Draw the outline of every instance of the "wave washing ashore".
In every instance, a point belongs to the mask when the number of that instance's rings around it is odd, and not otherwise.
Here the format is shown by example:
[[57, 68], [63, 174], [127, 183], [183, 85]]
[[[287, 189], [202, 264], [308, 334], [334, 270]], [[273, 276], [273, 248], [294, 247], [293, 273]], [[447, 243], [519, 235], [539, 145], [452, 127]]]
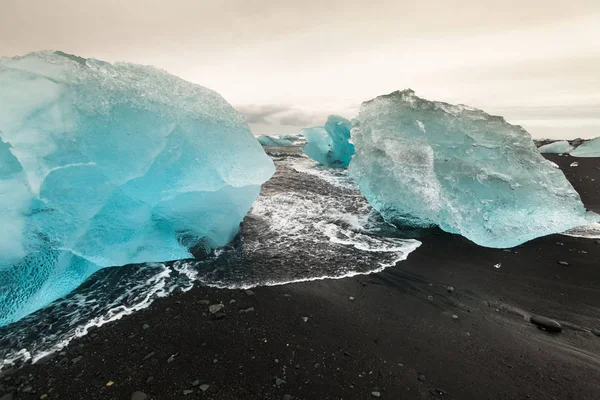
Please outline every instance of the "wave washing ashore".
[[91, 327], [100, 326], [147, 307], [157, 298], [166, 296], [176, 290], [186, 291], [199, 284], [221, 288], [240, 289], [330, 278], [340, 278], [376, 272], [403, 260], [421, 244], [418, 240], [402, 238], [402, 233], [388, 226], [372, 209], [347, 175], [347, 170], [333, 170], [317, 166], [310, 160], [300, 156], [296, 147], [289, 157], [281, 157], [276, 161], [277, 173], [263, 188], [262, 193], [243, 222], [241, 233], [235, 241], [201, 261], [192, 260], [127, 266], [101, 270], [75, 291], [45, 308], [13, 324], [0, 328], [0, 369], [27, 360], [34, 361], [67, 345], [73, 338], [86, 335]]

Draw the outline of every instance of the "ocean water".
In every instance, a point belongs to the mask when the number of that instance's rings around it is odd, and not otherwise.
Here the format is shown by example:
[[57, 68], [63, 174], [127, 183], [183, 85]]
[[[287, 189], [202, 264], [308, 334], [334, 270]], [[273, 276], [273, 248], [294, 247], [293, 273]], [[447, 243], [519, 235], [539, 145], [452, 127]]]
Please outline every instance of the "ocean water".
[[270, 150], [278, 172], [263, 188], [261, 195], [243, 222], [240, 233], [231, 244], [199, 259], [108, 268], [98, 272], [76, 290], [65, 297], [13, 324], [0, 328], [0, 369], [28, 361], [35, 361], [66, 346], [73, 338], [86, 335], [90, 328], [100, 326], [147, 307], [157, 298], [166, 296], [176, 290], [186, 291], [197, 285], [239, 289], [321, 279], [332, 279], [376, 272], [403, 260], [421, 245], [419, 241], [409, 238], [414, 232], [402, 232], [387, 225], [369, 205], [344, 170], [334, 170], [316, 166], [314, 162], [301, 155], [298, 149]]

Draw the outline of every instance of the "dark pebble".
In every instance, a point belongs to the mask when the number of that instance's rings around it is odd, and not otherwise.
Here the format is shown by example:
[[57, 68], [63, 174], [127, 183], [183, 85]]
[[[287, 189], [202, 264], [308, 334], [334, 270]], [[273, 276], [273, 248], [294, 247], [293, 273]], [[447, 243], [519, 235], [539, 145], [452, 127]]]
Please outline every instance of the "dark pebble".
[[543, 316], [534, 315], [530, 317], [530, 322], [542, 329], [543, 329], [549, 332], [555, 332], [557, 333], [562, 331], [562, 326], [556, 321]]
[[140, 391], [137, 391], [133, 393], [131, 397], [131, 400], [146, 400], [148, 397], [145, 393]]
[[0, 396], [0, 400], [13, 400], [13, 394], [11, 393], [7, 393], [9, 394], [6, 394], [1, 397]]

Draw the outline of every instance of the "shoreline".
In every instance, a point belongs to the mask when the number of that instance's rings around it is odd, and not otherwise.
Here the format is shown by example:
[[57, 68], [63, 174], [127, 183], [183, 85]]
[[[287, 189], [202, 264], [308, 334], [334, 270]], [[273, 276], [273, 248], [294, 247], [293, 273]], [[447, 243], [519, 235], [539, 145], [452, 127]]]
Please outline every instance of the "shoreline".
[[[139, 390], [150, 399], [365, 399], [374, 398], [393, 399], [595, 399], [600, 391], [600, 339], [595, 332], [600, 331], [600, 245], [595, 240], [559, 235], [544, 236], [509, 250], [482, 248], [460, 237], [434, 229], [420, 239], [423, 244], [404, 261], [374, 274], [254, 288], [249, 291], [199, 286], [155, 300], [148, 308], [107, 324], [71, 342], [64, 350], [17, 370], [0, 372], [0, 400], [10, 393], [17, 399], [104, 399], [129, 399]], [[565, 173], [590, 210], [599, 210], [600, 159], [577, 159], [579, 167], [568, 167], [576, 158], [548, 155]], [[564, 330], [556, 335], [541, 330], [527, 320], [535, 313], [560, 321]]]

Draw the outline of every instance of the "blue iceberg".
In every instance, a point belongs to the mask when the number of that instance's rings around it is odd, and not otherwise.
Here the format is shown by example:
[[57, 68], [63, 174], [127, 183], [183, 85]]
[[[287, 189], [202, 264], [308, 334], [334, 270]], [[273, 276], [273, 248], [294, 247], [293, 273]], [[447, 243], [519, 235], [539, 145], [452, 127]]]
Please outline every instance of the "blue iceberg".
[[349, 167], [350, 173], [371, 205], [390, 223], [420, 227], [437, 226], [448, 232], [462, 235], [479, 245], [498, 248], [512, 247], [540, 236], [562, 232], [574, 227], [588, 224], [598, 218], [595, 214], [587, 214], [578, 194], [566, 179], [561, 171], [553, 167], [537, 150], [529, 134], [522, 127], [509, 124], [501, 117], [489, 115], [480, 110], [465, 106], [430, 101], [417, 97], [411, 89], [392, 93], [363, 103], [351, 133], [357, 150]]
[[291, 140], [279, 138], [275, 138], [271, 136], [265, 135], [261, 136], [260, 135], [257, 139], [262, 146], [278, 146], [283, 147], [290, 146], [294, 146], [294, 144]]
[[543, 154], [560, 154], [569, 153], [574, 148], [566, 141], [557, 141], [538, 147], [538, 151]]
[[348, 120], [340, 116], [330, 115], [324, 127], [316, 127], [303, 129], [302, 133], [307, 141], [303, 148], [303, 152], [308, 156], [321, 164], [328, 166], [342, 168], [346, 168], [350, 162], [354, 153], [354, 145], [350, 141], [350, 132], [353, 124]]
[[261, 185], [274, 174], [274, 166], [250, 131], [242, 116], [215, 92], [151, 67], [81, 58], [59, 52], [39, 52], [20, 57], [0, 59], [0, 245], [0, 326], [23, 317], [71, 291], [98, 269], [132, 263], [153, 262], [189, 258], [193, 249], [222, 247], [234, 237], [241, 221], [259, 194]]
[[600, 157], [600, 137], [598, 137], [593, 139], [586, 141], [570, 152], [570, 155], [576, 157], [588, 158], [595, 157]]

